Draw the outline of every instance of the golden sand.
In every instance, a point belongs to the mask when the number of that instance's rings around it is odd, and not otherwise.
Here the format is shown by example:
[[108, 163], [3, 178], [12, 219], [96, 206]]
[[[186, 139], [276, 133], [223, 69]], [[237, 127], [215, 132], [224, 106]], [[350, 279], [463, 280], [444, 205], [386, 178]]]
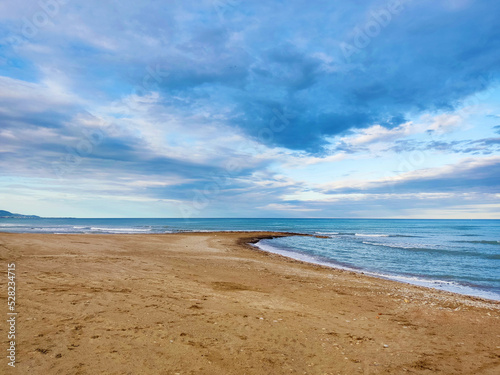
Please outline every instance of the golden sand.
[[500, 307], [499, 303], [409, 285], [304, 263], [259, 251], [245, 244], [253, 239], [268, 236], [270, 233], [200, 233], [156, 235], [91, 235], [7, 234], [0, 234], [1, 283], [0, 310], [3, 317], [0, 332], [3, 353], [7, 352], [7, 303], [6, 288], [8, 263], [16, 262], [16, 297], [18, 317], [16, 330], [16, 369], [9, 368], [5, 355], [0, 361], [1, 374], [301, 374], [500, 374]]

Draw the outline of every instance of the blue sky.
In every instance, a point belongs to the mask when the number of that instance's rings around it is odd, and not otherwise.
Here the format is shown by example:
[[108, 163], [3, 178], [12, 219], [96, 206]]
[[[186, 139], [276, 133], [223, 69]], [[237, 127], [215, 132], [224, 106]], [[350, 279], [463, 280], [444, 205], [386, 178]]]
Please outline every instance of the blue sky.
[[22, 0], [0, 3], [0, 209], [44, 216], [109, 217], [299, 217], [500, 218], [500, 29], [498, 25], [500, 6], [496, 1], [453, 0], [327, 1], [244, 1], [232, 0], [188, 1], [119, 1]]

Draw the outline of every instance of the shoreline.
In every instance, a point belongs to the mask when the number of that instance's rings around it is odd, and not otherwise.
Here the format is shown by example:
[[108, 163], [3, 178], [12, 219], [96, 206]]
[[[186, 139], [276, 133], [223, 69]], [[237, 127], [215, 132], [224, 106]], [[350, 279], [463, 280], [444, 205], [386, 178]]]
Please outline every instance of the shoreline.
[[[257, 249], [249, 243], [263, 238], [290, 235], [276, 232], [196, 232], [169, 234], [0, 234], [0, 258], [4, 264], [16, 262], [18, 289], [19, 332], [17, 373], [134, 374], [194, 373], [211, 374], [283, 374], [288, 373], [329, 374], [345, 373], [374, 374], [427, 373], [460, 374], [475, 373], [496, 374], [500, 367], [500, 354], [498, 345], [500, 310], [499, 302], [422, 287], [301, 261]], [[4, 346], [5, 326], [0, 326], [0, 337]], [[6, 306], [7, 299], [1, 295], [0, 304]]]
[[[365, 277], [373, 278], [422, 289], [424, 291], [443, 293], [451, 298], [456, 298], [465, 297], [464, 303], [470, 299], [488, 304], [491, 303], [498, 305], [498, 309], [500, 309], [500, 300], [475, 295], [467, 294], [435, 288], [430, 286], [416, 284], [395, 279], [397, 275], [392, 278], [389, 274], [387, 276], [373, 272], [360, 269], [353, 269], [332, 263], [330, 264], [322, 263], [300, 259], [277, 252], [266, 250], [258, 246], [258, 242], [264, 239], [270, 239], [278, 237], [276, 236], [268, 236], [260, 238], [256, 238], [249, 242], [241, 242], [240, 244], [244, 246], [248, 244], [250, 249], [261, 252], [265, 254], [272, 254], [275, 256], [282, 257], [289, 261], [294, 261], [300, 263], [300, 264], [311, 265], [324, 268], [328, 270], [333, 270], [361, 275]], [[302, 234], [290, 234], [293, 235], [297, 235], [319, 237], [318, 235]]]
[[[411, 285], [454, 294], [482, 299], [495, 302], [500, 302], [500, 297], [493, 293], [495, 297], [488, 298], [489, 291], [452, 281], [447, 281], [427, 279], [421, 275], [413, 275], [413, 276], [385, 274], [381, 272], [367, 270], [350, 266], [345, 266], [334, 261], [327, 260], [323, 261], [316, 259], [309, 254], [280, 249], [271, 245], [267, 245], [270, 249], [265, 249], [258, 245], [260, 240], [251, 245], [261, 251], [275, 254], [309, 264], [313, 264], [339, 270], [358, 273], [366, 276], [378, 278], [408, 285]], [[454, 288], [440, 288], [427, 284], [440, 283], [454, 284]], [[459, 289], [466, 288], [472, 290], [468, 293], [462, 293], [452, 289]], [[415, 279], [414, 282], [405, 280], [405, 279]], [[313, 237], [319, 237], [315, 235]]]

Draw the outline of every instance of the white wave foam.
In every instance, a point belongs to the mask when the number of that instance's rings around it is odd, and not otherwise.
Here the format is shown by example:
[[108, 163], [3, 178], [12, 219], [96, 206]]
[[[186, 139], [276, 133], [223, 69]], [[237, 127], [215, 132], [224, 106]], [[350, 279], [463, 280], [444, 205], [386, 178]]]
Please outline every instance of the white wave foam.
[[355, 233], [355, 236], [364, 237], [389, 237], [389, 235], [383, 234], [363, 234]]
[[105, 232], [114, 233], [114, 232], [119, 233], [126, 233], [145, 232], [150, 232], [151, 230], [152, 229], [127, 228], [123, 228], [103, 227], [90, 227], [90, 230], [95, 231]]
[[378, 243], [377, 242], [363, 241], [362, 243], [364, 244], [376, 246], [393, 248], [397, 249], [418, 250], [418, 249], [430, 251], [439, 251], [439, 249], [431, 247], [430, 245], [422, 244], [405, 245], [401, 244]]

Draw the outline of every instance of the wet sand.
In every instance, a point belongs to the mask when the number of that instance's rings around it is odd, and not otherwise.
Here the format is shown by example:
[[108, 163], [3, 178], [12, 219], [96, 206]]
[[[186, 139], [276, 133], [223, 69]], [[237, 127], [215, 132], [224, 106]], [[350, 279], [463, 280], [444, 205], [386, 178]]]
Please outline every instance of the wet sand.
[[443, 292], [304, 263], [259, 251], [246, 243], [271, 233], [201, 233], [154, 235], [69, 235], [0, 233], [1, 282], [0, 311], [3, 315], [0, 333], [3, 354], [7, 352], [7, 263], [16, 262], [16, 299], [18, 316], [16, 338], [17, 363], [15, 369], [10, 368], [4, 354], [0, 364], [0, 374], [325, 374], [500, 374], [500, 303]]

